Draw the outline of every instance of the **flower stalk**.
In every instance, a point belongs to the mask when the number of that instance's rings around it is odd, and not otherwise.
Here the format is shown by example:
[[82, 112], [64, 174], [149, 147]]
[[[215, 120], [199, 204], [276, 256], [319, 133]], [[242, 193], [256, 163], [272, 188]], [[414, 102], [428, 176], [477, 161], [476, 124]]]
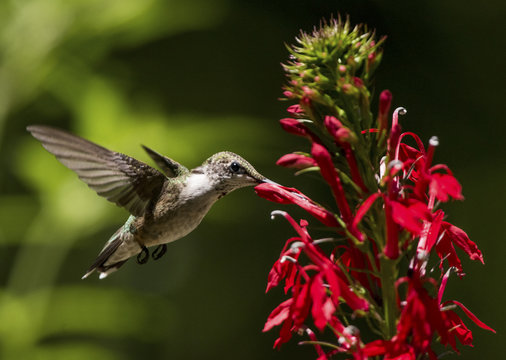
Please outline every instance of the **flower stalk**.
[[384, 312], [383, 318], [386, 325], [383, 328], [383, 339], [390, 339], [395, 335], [396, 329], [396, 322], [398, 314], [396, 300], [396, 295], [395, 282], [397, 278], [396, 269], [397, 262], [385, 256], [380, 259], [381, 268], [380, 275], [381, 286], [382, 304]]

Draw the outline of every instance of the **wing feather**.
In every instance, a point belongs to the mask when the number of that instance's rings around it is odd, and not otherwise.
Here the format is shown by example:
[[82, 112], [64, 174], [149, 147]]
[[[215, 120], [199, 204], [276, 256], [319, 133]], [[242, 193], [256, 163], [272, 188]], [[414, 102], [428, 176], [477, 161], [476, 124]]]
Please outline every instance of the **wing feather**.
[[36, 139], [40, 141], [45, 149], [54, 155], [64, 165], [75, 172], [89, 187], [108, 200], [124, 208], [136, 216], [142, 216], [151, 201], [156, 199], [162, 188], [166, 176], [157, 170], [142, 162], [123, 154], [112, 151], [79, 137], [61, 130], [45, 126], [27, 126], [27, 129]]

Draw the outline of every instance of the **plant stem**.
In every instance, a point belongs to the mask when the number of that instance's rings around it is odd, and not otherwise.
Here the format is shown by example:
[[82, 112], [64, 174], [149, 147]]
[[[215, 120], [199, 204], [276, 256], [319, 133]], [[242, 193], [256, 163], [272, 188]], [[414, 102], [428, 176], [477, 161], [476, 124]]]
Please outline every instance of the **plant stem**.
[[385, 326], [383, 330], [384, 338], [389, 340], [396, 332], [396, 320], [397, 316], [396, 301], [396, 291], [395, 287], [396, 271], [396, 260], [392, 260], [384, 256], [380, 259], [381, 268], [380, 272], [382, 296], [383, 302]]

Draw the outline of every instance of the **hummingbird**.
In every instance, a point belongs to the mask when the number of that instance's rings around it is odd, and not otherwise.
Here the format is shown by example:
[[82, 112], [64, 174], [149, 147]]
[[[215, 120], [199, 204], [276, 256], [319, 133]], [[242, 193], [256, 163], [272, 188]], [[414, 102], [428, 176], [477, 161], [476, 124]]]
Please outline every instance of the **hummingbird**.
[[148, 248], [156, 246], [151, 256], [155, 261], [167, 252], [167, 243], [180, 239], [194, 230], [217, 200], [237, 189], [266, 182], [275, 184], [257, 172], [251, 164], [234, 152], [224, 151], [214, 154], [197, 167], [191, 170], [177, 162], [145, 146], [141, 145], [161, 171], [124, 154], [112, 151], [85, 139], [62, 130], [42, 125], [31, 125], [26, 128], [42, 145], [46, 150], [52, 154], [64, 165], [75, 172], [85, 183], [99, 195], [127, 210], [131, 214], [125, 223], [112, 235], [82, 278], [86, 278], [96, 270], [101, 280], [118, 269], [130, 258], [137, 255], [137, 262], [143, 264], [147, 262], [150, 256]]

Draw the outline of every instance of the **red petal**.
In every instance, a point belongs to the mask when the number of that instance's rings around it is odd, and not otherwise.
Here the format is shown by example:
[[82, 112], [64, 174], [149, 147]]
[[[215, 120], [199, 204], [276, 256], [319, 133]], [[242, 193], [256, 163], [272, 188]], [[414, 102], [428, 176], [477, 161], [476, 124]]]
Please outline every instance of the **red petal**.
[[[321, 331], [323, 330], [327, 323], [330, 319], [333, 313], [333, 310], [329, 315], [328, 305], [326, 311], [324, 309], [326, 303], [329, 298], [327, 297], [322, 278], [321, 274], [318, 274], [313, 277], [311, 284], [310, 292], [312, 301], [312, 314], [314, 321], [315, 326]], [[333, 306], [332, 301], [329, 303]]]
[[290, 268], [289, 267], [288, 273], [285, 279], [285, 285], [283, 289], [284, 289], [285, 294], [287, 294], [289, 289], [295, 284], [295, 281], [297, 273], [297, 268], [294, 263]]
[[465, 232], [461, 229], [447, 222], [443, 222], [443, 227], [446, 231], [445, 235], [449, 237], [451, 241], [463, 250], [469, 256], [471, 260], [478, 260], [484, 263], [483, 256], [481, 252], [473, 241], [471, 241]]
[[292, 303], [293, 299], [290, 298], [282, 303], [272, 311], [267, 320], [262, 331], [264, 332], [268, 331], [274, 327], [279, 325], [285, 321], [289, 316], [289, 310]]
[[463, 198], [461, 191], [463, 190], [461, 186], [456, 179], [456, 178], [451, 175], [447, 174], [433, 173], [431, 179], [429, 186], [429, 195], [433, 195], [439, 200], [444, 202], [448, 201], [450, 196], [457, 200], [462, 200]]
[[409, 207], [405, 206], [397, 201], [392, 201], [390, 202], [392, 210], [392, 217], [395, 222], [414, 234], [419, 234], [422, 230], [421, 217], [417, 216], [417, 214], [412, 212]]
[[436, 251], [441, 260], [440, 265], [441, 270], [443, 270], [443, 262], [445, 259], [448, 261], [449, 265], [455, 267], [460, 275], [464, 274], [463, 273], [463, 268], [460, 260], [458, 257], [454, 247], [448, 236], [446, 234], [441, 239], [436, 245]]
[[375, 340], [365, 345], [362, 350], [365, 356], [371, 357], [381, 355], [386, 353], [387, 349], [387, 341], [383, 340]]
[[331, 292], [331, 296], [335, 306], [337, 307], [339, 304], [339, 297], [342, 297], [348, 306], [354, 310], [368, 310], [369, 306], [368, 302], [364, 299], [359, 297], [351, 290], [346, 282], [339, 277], [336, 271], [331, 268], [327, 268], [322, 270], [325, 277], [329, 285]]
[[428, 253], [430, 252], [433, 247], [436, 243], [440, 234], [441, 227], [443, 216], [444, 218], [444, 213], [442, 210], [438, 210], [433, 215], [433, 220], [430, 225], [428, 232], [424, 250]]
[[364, 215], [365, 215], [372, 205], [377, 198], [381, 197], [381, 193], [374, 193], [365, 200], [357, 211], [355, 217], [353, 221], [353, 227], [354, 227], [358, 226]]
[[281, 280], [282, 278], [282, 268], [279, 260], [278, 259], [271, 269], [268, 275], [268, 279], [267, 284], [266, 293], [272, 288], [277, 286]]
[[448, 341], [454, 350], [458, 352], [455, 341], [456, 336], [463, 345], [472, 346], [472, 342], [473, 338], [472, 333], [466, 326], [459, 317], [454, 311], [449, 310], [443, 312], [443, 315], [449, 323], [450, 330], [449, 335]]
[[486, 330], [492, 331], [492, 332], [496, 333], [496, 331], [484, 323], [480, 320], [468, 309], [461, 303], [457, 301], [454, 300], [448, 301], [455, 304], [459, 306], [474, 323], [480, 327]]
[[452, 270], [452, 268], [451, 268], [447, 270], [447, 271], [443, 276], [438, 292], [438, 295], [437, 300], [438, 304], [441, 304], [442, 300], [442, 297], [448, 280]]
[[291, 339], [292, 335], [292, 330], [291, 332], [292, 326], [292, 321], [285, 321], [282, 326], [280, 331], [280, 335], [278, 339], [277, 338], [274, 344], [274, 348], [280, 349], [281, 345], [287, 342]]

